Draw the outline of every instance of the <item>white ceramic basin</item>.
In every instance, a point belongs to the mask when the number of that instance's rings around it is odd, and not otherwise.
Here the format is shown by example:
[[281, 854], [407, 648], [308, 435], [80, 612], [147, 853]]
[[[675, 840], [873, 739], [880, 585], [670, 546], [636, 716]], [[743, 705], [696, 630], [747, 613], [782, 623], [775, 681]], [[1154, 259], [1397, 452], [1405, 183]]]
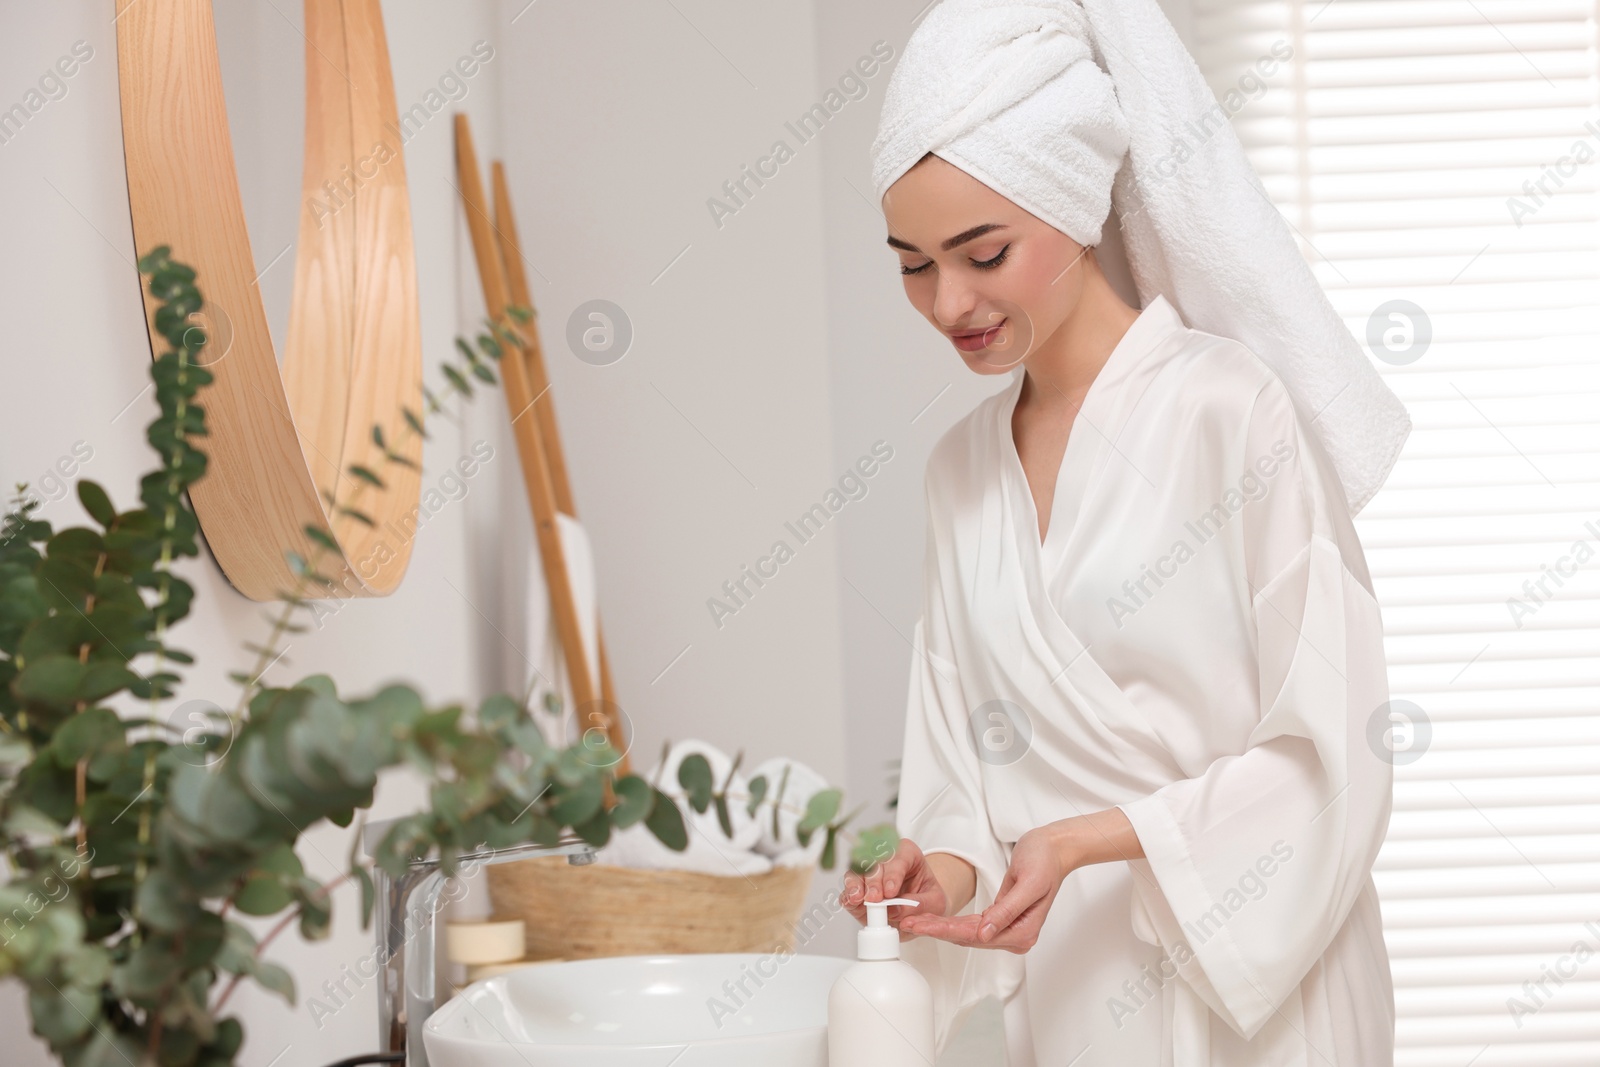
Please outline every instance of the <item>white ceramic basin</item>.
[[425, 1025], [424, 1042], [431, 1067], [809, 1067], [827, 1067], [827, 999], [832, 983], [855, 961], [829, 956], [767, 953], [632, 956], [538, 964], [472, 984], [440, 1008]]

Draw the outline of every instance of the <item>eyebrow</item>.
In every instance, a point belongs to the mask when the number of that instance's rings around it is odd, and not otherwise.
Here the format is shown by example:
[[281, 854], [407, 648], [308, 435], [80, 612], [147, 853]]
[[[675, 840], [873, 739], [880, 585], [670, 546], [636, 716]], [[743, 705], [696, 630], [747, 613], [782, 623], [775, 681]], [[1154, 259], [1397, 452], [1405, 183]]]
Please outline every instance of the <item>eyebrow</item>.
[[[1004, 224], [986, 223], [975, 226], [948, 239], [941, 244], [941, 250], [948, 251], [971, 240], [995, 230], [1007, 229]], [[891, 247], [912, 252], [921, 253], [920, 249], [891, 235], [886, 240]]]

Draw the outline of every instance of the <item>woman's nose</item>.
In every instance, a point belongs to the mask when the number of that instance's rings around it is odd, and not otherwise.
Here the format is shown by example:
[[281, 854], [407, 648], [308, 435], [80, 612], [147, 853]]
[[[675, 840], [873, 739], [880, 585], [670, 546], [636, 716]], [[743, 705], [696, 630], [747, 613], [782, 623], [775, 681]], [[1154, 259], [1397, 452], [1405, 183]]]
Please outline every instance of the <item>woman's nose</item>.
[[970, 327], [976, 303], [973, 292], [958, 282], [948, 281], [941, 275], [937, 285], [933, 307], [934, 318], [944, 330]]

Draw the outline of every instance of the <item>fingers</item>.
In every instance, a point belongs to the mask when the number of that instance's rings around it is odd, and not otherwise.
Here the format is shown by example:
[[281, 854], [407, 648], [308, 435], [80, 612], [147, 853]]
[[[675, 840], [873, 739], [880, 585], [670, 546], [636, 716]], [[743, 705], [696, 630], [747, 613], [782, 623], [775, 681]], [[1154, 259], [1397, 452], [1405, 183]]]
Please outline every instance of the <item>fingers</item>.
[[967, 947], [1001, 948], [1020, 953], [1025, 952], [1034, 945], [1054, 895], [1050, 882], [1008, 871], [994, 902], [980, 913], [949, 917], [932, 914], [908, 915], [900, 924], [902, 937], [929, 936]]
[[920, 848], [911, 840], [902, 838], [894, 855], [876, 868], [868, 880], [869, 890], [874, 876], [877, 880], [877, 889], [880, 895], [866, 898], [873, 900], [886, 900], [902, 895], [903, 889], [922, 859]]
[[852, 870], [846, 872], [840, 896], [841, 904], [864, 926], [868, 918], [863, 904], [865, 879], [863, 875]]
[[[901, 839], [895, 853], [887, 859], [876, 864], [865, 875], [852, 871], [846, 873], [840, 898], [845, 907], [863, 924], [867, 921], [865, 904], [869, 901], [881, 901], [904, 895], [922, 900], [917, 894], [905, 892], [921, 859], [920, 849], [908, 839]], [[899, 925], [900, 917], [915, 912], [915, 908], [896, 905], [887, 909], [890, 925]]]
[[894, 855], [876, 865], [864, 876], [852, 873], [847, 876], [845, 897], [847, 904], [886, 900], [895, 897], [905, 884], [911, 868], [920, 856], [920, 849], [907, 839], [902, 839]]
[[1046, 895], [1050, 886], [1037, 884], [1031, 879], [1016, 879], [1008, 872], [995, 901], [983, 911], [978, 931], [980, 941], [987, 943], [1011, 925], [1027, 908]]

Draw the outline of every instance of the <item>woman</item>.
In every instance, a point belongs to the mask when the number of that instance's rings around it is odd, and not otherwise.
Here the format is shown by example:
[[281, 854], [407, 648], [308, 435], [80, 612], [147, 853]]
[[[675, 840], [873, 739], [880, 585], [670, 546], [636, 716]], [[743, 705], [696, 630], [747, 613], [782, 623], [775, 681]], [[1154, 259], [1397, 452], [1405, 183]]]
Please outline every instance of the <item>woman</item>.
[[[909, 298], [978, 374], [1021, 373], [942, 436], [927, 463], [928, 538], [923, 611], [916, 627], [898, 809], [899, 849], [866, 876], [847, 875], [843, 901], [864, 922], [863, 900], [912, 897], [920, 906], [890, 908], [906, 957], [934, 986], [938, 1048], [985, 995], [1002, 999], [1011, 1067], [1392, 1065], [1394, 1001], [1371, 867], [1387, 827], [1392, 779], [1381, 619], [1350, 517], [1382, 483], [1410, 424], [1328, 304], [1224, 121], [1170, 168], [1176, 134], [1212, 97], [1153, 0], [1057, 0], [1051, 3], [943, 0], [914, 32], [886, 93], [873, 170]], [[1129, 307], [1108, 283], [1094, 251], [1114, 198], [1144, 310]]]

